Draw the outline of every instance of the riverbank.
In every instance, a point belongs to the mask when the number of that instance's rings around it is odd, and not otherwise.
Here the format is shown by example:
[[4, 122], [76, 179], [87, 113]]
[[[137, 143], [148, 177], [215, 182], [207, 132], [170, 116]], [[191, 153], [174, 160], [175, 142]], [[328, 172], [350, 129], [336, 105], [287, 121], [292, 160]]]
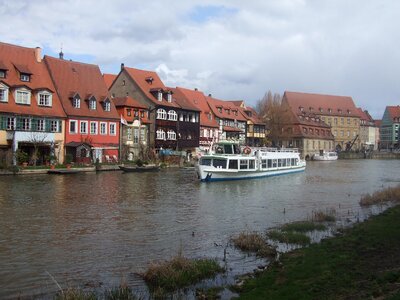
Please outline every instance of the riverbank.
[[372, 299], [376, 298], [383, 299], [400, 299], [400, 205], [397, 206], [389, 209], [380, 215], [372, 217], [366, 221], [344, 231], [342, 235], [326, 239], [319, 244], [313, 244], [308, 247], [283, 254], [278, 261], [272, 264], [267, 270], [257, 277], [246, 281], [240, 291], [240, 299]]

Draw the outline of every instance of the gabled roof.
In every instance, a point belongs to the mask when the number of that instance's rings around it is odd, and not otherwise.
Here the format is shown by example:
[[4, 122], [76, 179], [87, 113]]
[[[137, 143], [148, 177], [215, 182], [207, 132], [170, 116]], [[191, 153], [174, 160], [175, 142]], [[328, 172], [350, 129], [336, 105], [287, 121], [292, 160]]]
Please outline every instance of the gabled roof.
[[[0, 104], [0, 112], [23, 114], [47, 117], [66, 117], [60, 102], [60, 100], [45, 64], [41, 59], [40, 48], [29, 48], [3, 43], [0, 42], [0, 69], [7, 71], [6, 78], [1, 78], [1, 83], [7, 86], [10, 90], [8, 102]], [[26, 88], [32, 91], [31, 100], [31, 105], [20, 105], [15, 103], [14, 92], [17, 88]], [[37, 105], [37, 92], [44, 90], [52, 92], [52, 107], [47, 107]], [[30, 74], [30, 81], [20, 81], [20, 72]]]
[[[106, 112], [100, 102], [106, 98], [111, 99], [99, 68], [97, 65], [88, 64], [55, 58], [49, 56], [45, 56], [44, 59], [48, 67], [65, 111], [68, 116], [76, 116], [96, 118], [119, 119], [119, 115], [112, 101], [111, 101], [111, 110]], [[72, 97], [75, 95], [79, 95], [81, 100], [80, 108], [74, 108], [72, 105]], [[94, 110], [89, 109], [87, 101], [91, 97], [95, 98], [97, 102], [96, 109]]]
[[103, 74], [103, 79], [106, 85], [108, 90], [109, 90], [115, 79], [116, 79], [117, 75], [113, 74]]
[[193, 102], [188, 99], [187, 98], [183, 93], [176, 88], [169, 88], [173, 93], [173, 99], [175, 103], [179, 105], [182, 109], [193, 111], [200, 111], [200, 109], [196, 106], [193, 103]]
[[246, 119], [251, 121], [253, 124], [260, 125], [265, 125], [265, 122], [260, 118], [259, 117], [256, 111], [251, 107], [249, 107], [245, 106], [244, 101], [243, 103], [239, 109], [242, 114]]
[[128, 96], [124, 96], [126, 97], [116, 97], [112, 98], [112, 100], [114, 103], [116, 107], [129, 107], [136, 108], [147, 109], [147, 107], [136, 100]]
[[300, 111], [300, 109], [320, 115], [345, 116], [358, 116], [356, 106], [355, 106], [352, 98], [347, 96], [339, 96], [331, 95], [315, 94], [285, 91], [283, 98], [285, 98], [287, 102], [293, 111]]
[[358, 116], [359, 114], [360, 119], [365, 121], [368, 122], [374, 122], [374, 121], [370, 115], [369, 115], [368, 111], [363, 111], [362, 108], [357, 108]]
[[225, 101], [214, 98], [210, 96], [207, 96], [206, 98], [209, 105], [212, 111], [217, 117], [221, 119], [225, 119], [241, 121], [247, 121], [243, 115], [239, 112], [239, 107], [236, 106], [233, 102], [229, 101]]
[[196, 89], [192, 90], [180, 87], [175, 88], [175, 95], [179, 95], [183, 97], [194, 106], [200, 111], [200, 124], [201, 126], [218, 128], [219, 126], [213, 115], [205, 97], [204, 93]]
[[169, 102], [165, 99], [158, 101], [157, 96], [157, 91], [161, 91], [166, 92], [170, 91], [164, 84], [161, 80], [156, 72], [137, 69], [128, 67], [124, 67], [122, 71], [126, 71], [130, 78], [138, 85], [141, 90], [150, 101], [155, 105], [160, 105], [170, 107], [174, 107], [178, 108], [180, 106], [173, 102]]

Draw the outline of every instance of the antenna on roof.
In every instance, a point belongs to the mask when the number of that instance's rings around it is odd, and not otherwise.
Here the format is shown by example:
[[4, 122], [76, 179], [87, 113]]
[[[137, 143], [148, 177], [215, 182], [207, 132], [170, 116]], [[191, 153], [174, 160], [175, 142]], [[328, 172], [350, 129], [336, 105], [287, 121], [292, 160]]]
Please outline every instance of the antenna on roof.
[[61, 49], [59, 53], [59, 58], [63, 60], [64, 58], [64, 54], [62, 50], [63, 46], [62, 42], [61, 44], [61, 48], [60, 46]]

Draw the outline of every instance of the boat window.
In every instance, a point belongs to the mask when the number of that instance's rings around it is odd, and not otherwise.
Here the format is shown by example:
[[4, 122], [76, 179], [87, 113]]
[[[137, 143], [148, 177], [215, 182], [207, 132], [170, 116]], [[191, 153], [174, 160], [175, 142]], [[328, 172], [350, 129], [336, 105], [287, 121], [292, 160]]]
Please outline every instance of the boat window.
[[281, 162], [282, 160], [282, 167], [285, 167], [286, 165], [286, 159], [282, 159]]
[[234, 144], [233, 146], [234, 150], [235, 155], [236, 154], [240, 154], [241, 150], [240, 152], [240, 148], [239, 145]]
[[272, 166], [272, 160], [270, 159], [268, 159], [268, 168], [271, 168]]
[[294, 166], [295, 166], [295, 160], [293, 157], [291, 160], [291, 165]]
[[282, 167], [282, 159], [278, 159], [278, 167]]
[[255, 160], [249, 160], [249, 169], [255, 169]]
[[238, 160], [229, 160], [229, 169], [238, 169]]
[[295, 165], [298, 165], [298, 158], [296, 158], [295, 161]]
[[232, 146], [231, 144], [227, 144], [225, 145], [224, 146], [224, 153], [227, 154], [233, 154]]
[[290, 158], [287, 158], [287, 166], [291, 166], [291, 162]]
[[223, 168], [225, 169], [227, 164], [227, 160], [223, 159], [215, 159], [214, 157], [213, 162], [213, 166], [217, 168]]
[[248, 160], [240, 160], [240, 169], [248, 169]]
[[275, 168], [277, 167], [277, 160], [275, 159], [273, 159], [273, 163], [272, 167]]
[[267, 160], [262, 160], [262, 166], [263, 170], [265, 168], [267, 168]]
[[211, 159], [207, 158], [201, 158], [200, 165], [211, 166]]

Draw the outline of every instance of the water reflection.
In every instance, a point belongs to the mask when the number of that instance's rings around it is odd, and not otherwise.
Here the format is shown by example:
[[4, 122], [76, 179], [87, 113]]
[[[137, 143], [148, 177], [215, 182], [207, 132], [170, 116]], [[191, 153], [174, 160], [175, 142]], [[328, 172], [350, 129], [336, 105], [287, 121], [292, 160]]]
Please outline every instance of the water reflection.
[[[115, 172], [78, 174], [69, 176], [20, 176], [0, 177], [0, 298], [10, 298], [22, 295], [42, 295], [56, 291], [57, 287], [46, 272], [50, 273], [63, 287], [87, 284], [91, 287], [104, 288], [117, 285], [123, 280], [139, 290], [145, 285], [134, 273], [143, 271], [150, 261], [173, 257], [181, 248], [188, 257], [217, 257], [222, 263], [223, 251], [231, 236], [245, 230], [263, 231], [283, 223], [311, 217], [312, 210], [335, 209], [344, 220], [367, 214], [368, 210], [360, 210], [358, 202], [361, 195], [384, 187], [396, 185], [400, 182], [398, 171], [400, 161], [355, 160], [330, 163], [309, 163], [306, 172], [290, 175], [257, 180], [234, 182], [219, 182], [204, 184], [197, 182], [193, 173], [181, 170], [166, 170], [156, 173], [140, 174]], [[251, 271], [256, 260], [230, 247], [228, 253], [229, 274], [236, 274]]]

